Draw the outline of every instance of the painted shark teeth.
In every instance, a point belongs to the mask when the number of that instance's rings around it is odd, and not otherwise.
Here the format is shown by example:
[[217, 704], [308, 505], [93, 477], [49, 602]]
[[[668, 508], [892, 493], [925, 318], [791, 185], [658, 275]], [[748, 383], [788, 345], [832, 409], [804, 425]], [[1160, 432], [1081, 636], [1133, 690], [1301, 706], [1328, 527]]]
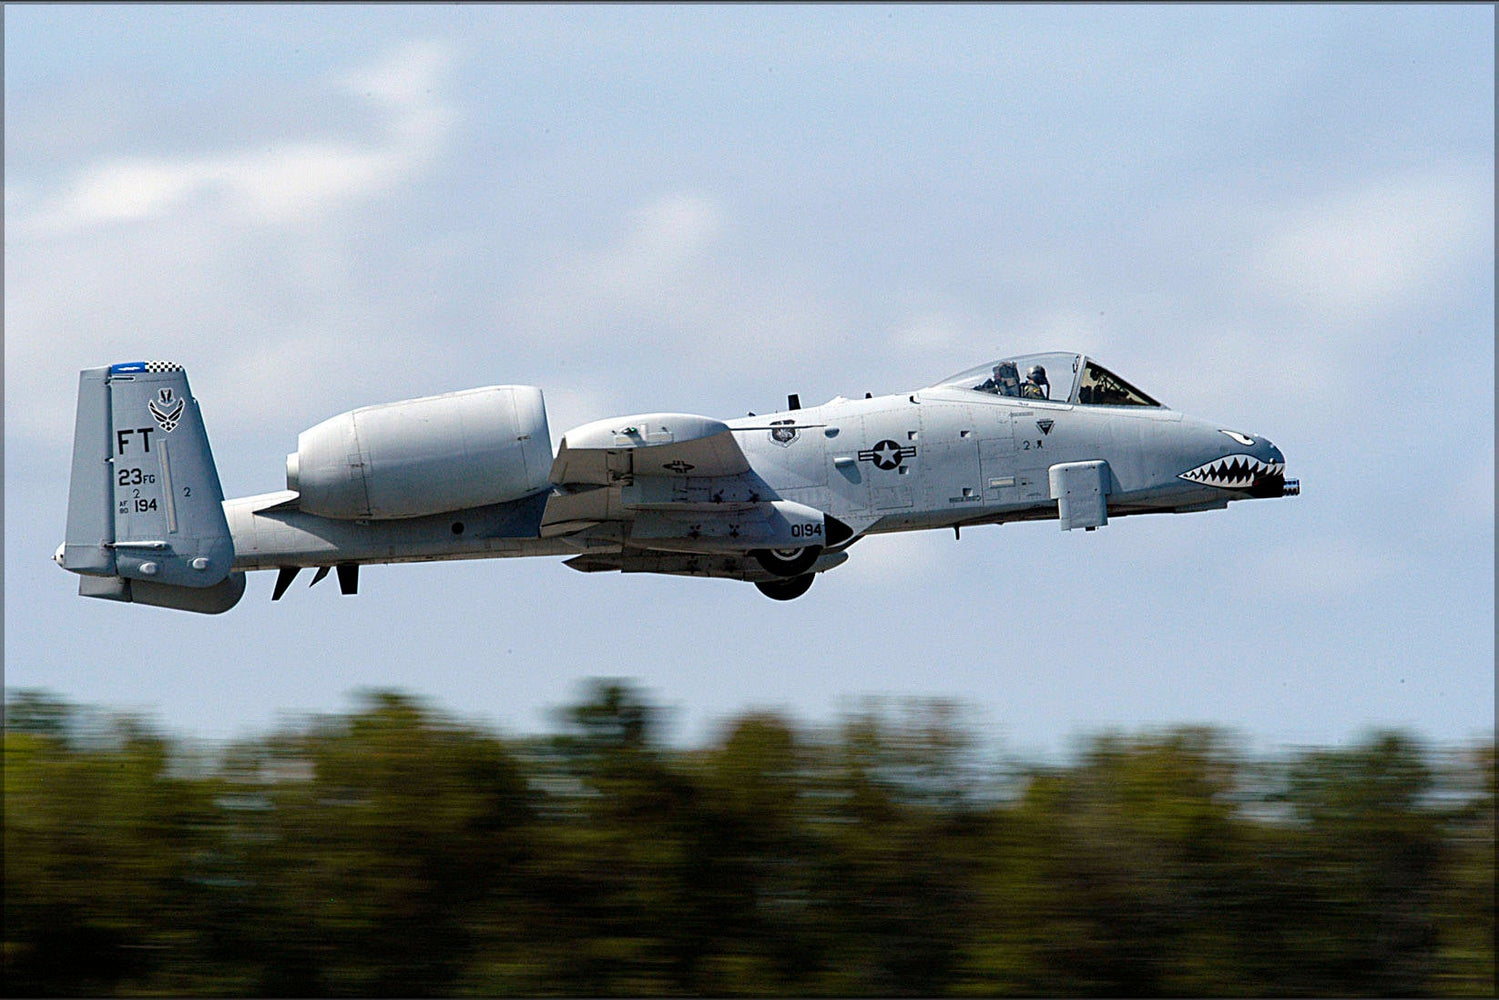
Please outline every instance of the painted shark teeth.
[[1230, 455], [1179, 474], [1180, 478], [1193, 482], [1225, 489], [1248, 489], [1261, 477], [1279, 476], [1283, 473], [1284, 463], [1265, 463], [1247, 455]]

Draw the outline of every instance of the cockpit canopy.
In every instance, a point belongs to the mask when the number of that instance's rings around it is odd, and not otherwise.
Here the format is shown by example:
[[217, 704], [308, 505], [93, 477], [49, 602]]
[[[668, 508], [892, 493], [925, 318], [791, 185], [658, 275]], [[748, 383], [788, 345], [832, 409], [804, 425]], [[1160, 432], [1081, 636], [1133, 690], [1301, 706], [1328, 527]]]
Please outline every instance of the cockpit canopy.
[[1163, 405], [1094, 361], [1080, 354], [1054, 352], [1013, 356], [961, 372], [938, 383], [939, 387], [961, 388], [996, 395], [1084, 405], [1133, 406], [1159, 407]]

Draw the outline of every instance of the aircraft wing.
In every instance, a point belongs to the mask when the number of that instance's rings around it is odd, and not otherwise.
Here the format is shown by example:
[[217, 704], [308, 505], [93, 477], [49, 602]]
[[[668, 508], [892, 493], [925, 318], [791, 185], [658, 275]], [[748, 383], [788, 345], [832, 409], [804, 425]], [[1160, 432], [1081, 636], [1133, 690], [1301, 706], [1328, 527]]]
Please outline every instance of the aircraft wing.
[[[596, 421], [566, 432], [549, 473], [554, 487], [539, 527], [542, 538], [561, 538], [582, 553], [567, 565], [588, 571], [609, 569], [766, 579], [807, 573], [830, 540], [825, 513], [779, 497], [754, 471], [727, 424], [717, 419], [681, 413], [652, 413]], [[778, 552], [781, 563], [766, 564], [753, 557], [755, 553]], [[826, 566], [842, 561], [830, 554]]]

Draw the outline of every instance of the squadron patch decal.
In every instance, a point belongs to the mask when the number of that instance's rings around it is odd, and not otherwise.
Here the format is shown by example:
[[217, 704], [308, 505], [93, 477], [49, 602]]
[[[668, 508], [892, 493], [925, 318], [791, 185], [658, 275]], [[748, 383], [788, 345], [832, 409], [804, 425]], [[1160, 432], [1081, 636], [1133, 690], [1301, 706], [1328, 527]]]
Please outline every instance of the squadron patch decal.
[[905, 458], [914, 457], [918, 450], [913, 446], [900, 446], [894, 440], [886, 439], [879, 442], [871, 449], [859, 451], [858, 455], [859, 461], [871, 461], [880, 470], [891, 470], [900, 466]]
[[169, 387], [163, 387], [158, 392], [158, 400], [150, 400], [147, 405], [149, 411], [163, 431], [169, 433], [175, 429], [179, 422], [186, 402], [180, 399], [174, 400], [174, 391]]
[[771, 421], [770, 439], [775, 443], [783, 447], [788, 447], [797, 439], [799, 432], [794, 425], [794, 419]]

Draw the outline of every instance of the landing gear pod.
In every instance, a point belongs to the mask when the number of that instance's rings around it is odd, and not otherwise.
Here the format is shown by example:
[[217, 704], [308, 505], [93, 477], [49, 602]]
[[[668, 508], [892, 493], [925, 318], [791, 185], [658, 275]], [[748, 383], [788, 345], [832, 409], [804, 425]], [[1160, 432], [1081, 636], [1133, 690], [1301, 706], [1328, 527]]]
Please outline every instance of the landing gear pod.
[[755, 549], [751, 554], [763, 569], [777, 577], [792, 578], [806, 574], [817, 561], [823, 551], [823, 546], [814, 545], [798, 549]]

